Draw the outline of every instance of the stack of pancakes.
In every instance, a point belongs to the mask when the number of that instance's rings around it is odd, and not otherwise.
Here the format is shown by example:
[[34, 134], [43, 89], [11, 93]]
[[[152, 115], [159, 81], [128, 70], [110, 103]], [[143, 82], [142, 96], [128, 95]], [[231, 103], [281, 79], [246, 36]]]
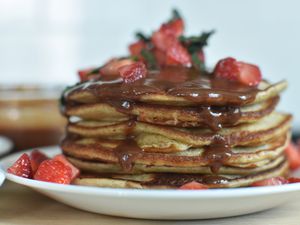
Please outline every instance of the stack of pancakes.
[[287, 83], [283, 81], [272, 85], [263, 80], [257, 87], [251, 87], [199, 72], [193, 69], [180, 67], [167, 67], [157, 71], [148, 72], [147, 77], [126, 85], [119, 77], [110, 76], [78, 84], [67, 90], [63, 95], [63, 112], [69, 119], [66, 137], [61, 145], [63, 152], [72, 163], [82, 171], [82, 175], [74, 182], [81, 185], [90, 185], [102, 187], [135, 188], [177, 188], [192, 181], [196, 181], [214, 188], [226, 188], [247, 186], [256, 181], [278, 176], [284, 176], [288, 170], [287, 162], [284, 154], [284, 150], [290, 138], [290, 129], [291, 115], [273, 111], [279, 101], [279, 94], [287, 87]]

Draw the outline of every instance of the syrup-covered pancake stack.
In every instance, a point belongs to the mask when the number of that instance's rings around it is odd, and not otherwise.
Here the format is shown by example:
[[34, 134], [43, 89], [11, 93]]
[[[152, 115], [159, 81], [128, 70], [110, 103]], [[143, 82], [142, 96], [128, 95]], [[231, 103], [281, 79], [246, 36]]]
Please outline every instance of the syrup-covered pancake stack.
[[279, 100], [279, 94], [288, 86], [285, 81], [273, 84], [263, 81], [256, 85], [248, 86], [239, 82], [217, 76], [213, 74], [181, 66], [164, 66], [157, 70], [148, 70], [146, 75], [132, 82], [126, 82], [117, 75], [101, 76], [96, 79], [80, 83], [66, 90], [63, 96], [63, 111], [70, 121], [67, 127], [67, 135], [61, 145], [63, 152], [74, 165], [81, 169], [82, 173], [81, 177], [76, 180], [76, 184], [106, 187], [143, 188], [177, 188], [190, 182], [195, 181], [211, 188], [248, 186], [257, 181], [278, 176], [284, 176], [288, 169], [284, 151], [290, 137], [290, 129], [291, 115], [273, 111]]

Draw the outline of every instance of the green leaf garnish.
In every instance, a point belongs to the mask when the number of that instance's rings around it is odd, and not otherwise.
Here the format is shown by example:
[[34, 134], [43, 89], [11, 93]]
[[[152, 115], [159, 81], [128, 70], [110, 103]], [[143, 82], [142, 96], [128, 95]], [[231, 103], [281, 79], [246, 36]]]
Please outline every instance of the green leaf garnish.
[[150, 43], [151, 41], [151, 37], [149, 36], [144, 35], [142, 32], [137, 32], [136, 35], [136, 37], [140, 40], [144, 41], [146, 43]]
[[206, 69], [205, 63], [201, 60], [200, 59], [197, 54], [196, 52], [192, 54], [191, 57], [193, 64], [193, 65], [197, 70], [201, 71], [205, 71]]
[[141, 52], [142, 57], [146, 60], [148, 68], [151, 69], [157, 69], [157, 63], [155, 57], [152, 52], [146, 49], [143, 49]]
[[182, 19], [182, 17], [177, 9], [173, 9], [172, 12], [172, 19], [169, 21], [173, 21], [177, 19]]
[[211, 35], [215, 33], [215, 31], [213, 30], [208, 32], [203, 32], [201, 35], [197, 36], [186, 37], [184, 36], [179, 37], [180, 42], [186, 47], [187, 47], [188, 52], [192, 55], [194, 53], [202, 50], [204, 46], [206, 46]]

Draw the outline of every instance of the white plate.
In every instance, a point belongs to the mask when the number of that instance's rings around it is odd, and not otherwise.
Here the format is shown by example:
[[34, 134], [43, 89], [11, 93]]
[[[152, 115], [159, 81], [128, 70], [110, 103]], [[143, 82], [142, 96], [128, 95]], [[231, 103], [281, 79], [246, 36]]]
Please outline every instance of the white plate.
[[[27, 179], [19, 177], [6, 173], [6, 178], [11, 181], [29, 187], [58, 201], [82, 210], [98, 213], [117, 216], [148, 219], [169, 219], [176, 220], [217, 218], [241, 215], [261, 211], [275, 207], [292, 200], [295, 196], [300, 194], [300, 183], [283, 185], [284, 186], [259, 187], [231, 189], [222, 189], [195, 191], [169, 190], [144, 190], [122, 189], [102, 188], [55, 184]], [[18, 158], [21, 153], [17, 153], [5, 158], [0, 162], [4, 170], [14, 162]], [[42, 149], [50, 156], [54, 155], [60, 152], [59, 147], [50, 147]]]
[[13, 144], [11, 140], [3, 136], [0, 136], [0, 156], [1, 156], [8, 153], [8, 152], [12, 150]]

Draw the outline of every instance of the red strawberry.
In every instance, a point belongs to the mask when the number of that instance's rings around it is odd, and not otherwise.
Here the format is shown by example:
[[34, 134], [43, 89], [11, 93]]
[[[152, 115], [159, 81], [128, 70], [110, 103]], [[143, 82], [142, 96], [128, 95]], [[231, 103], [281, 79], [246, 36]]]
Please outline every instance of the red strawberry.
[[167, 33], [165, 33], [161, 31], [157, 31], [153, 33], [151, 40], [154, 46], [158, 49], [164, 52], [169, 48], [171, 44], [177, 40], [178, 39], [174, 36]]
[[119, 75], [119, 70], [122, 66], [129, 65], [134, 63], [134, 61], [130, 59], [112, 59], [103, 66], [100, 70], [100, 72], [102, 75], [115, 76]]
[[163, 51], [167, 51], [168, 48], [175, 42], [176, 42], [178, 37], [183, 33], [184, 27], [183, 20], [181, 19], [176, 19], [174, 20], [173, 20], [168, 23], [162, 25], [158, 31], [154, 32], [151, 39], [154, 46], [160, 50]]
[[219, 61], [215, 67], [214, 72], [213, 72], [215, 76], [225, 78], [231, 80], [238, 80], [238, 77], [240, 72], [238, 62], [233, 58], [229, 57]]
[[257, 86], [260, 82], [262, 79], [262, 77], [260, 69], [255, 65], [250, 64], [241, 62], [239, 62], [239, 66], [240, 70], [239, 78], [238, 80], [242, 83], [249, 86]]
[[135, 81], [146, 77], [147, 71], [145, 64], [141, 62], [137, 62], [129, 65], [123, 66], [119, 69], [120, 74], [123, 79], [125, 83], [130, 83], [135, 82]]
[[184, 30], [184, 23], [183, 19], [179, 18], [171, 21], [167, 24], [168, 28], [172, 34], [176, 37], [178, 37], [182, 35]]
[[145, 42], [140, 40], [141, 41], [138, 41], [130, 45], [129, 46], [129, 50], [131, 54], [131, 55], [136, 56], [140, 56], [142, 50], [146, 48], [146, 46]]
[[153, 53], [157, 62], [160, 66], [162, 66], [166, 64], [166, 53], [156, 48], [157, 49], [154, 49]]
[[251, 184], [253, 185], [250, 186], [254, 187], [263, 186], [274, 186], [286, 184], [289, 182], [284, 178], [282, 177], [273, 177], [275, 178], [271, 178], [263, 180], [257, 181]]
[[42, 162], [47, 159], [49, 158], [43, 153], [38, 150], [35, 150], [31, 152], [30, 157], [31, 165], [33, 173], [35, 173], [41, 163]]
[[73, 180], [77, 177], [78, 177], [80, 172], [78, 168], [77, 168], [67, 160], [65, 156], [61, 154], [57, 155], [52, 159], [54, 160], [62, 162], [65, 166], [67, 166], [71, 168], [72, 174], [71, 179]]
[[289, 183], [299, 183], [300, 182], [300, 178], [296, 177], [289, 177], [288, 180]]
[[29, 154], [23, 153], [18, 159], [12, 166], [7, 169], [7, 172], [15, 175], [18, 176], [26, 178], [32, 178], [33, 174], [31, 164], [30, 159], [28, 155]]
[[94, 68], [89, 68], [87, 69], [80, 70], [79, 69], [78, 74], [80, 78], [81, 83], [82, 82], [90, 80], [99, 78], [100, 76], [100, 74], [99, 73], [95, 74], [89, 74], [94, 70], [96, 69]]
[[178, 189], [183, 190], [204, 190], [209, 188], [208, 186], [195, 181], [193, 181], [188, 183], [187, 183], [178, 188]]
[[299, 168], [300, 166], [300, 152], [296, 145], [292, 142], [291, 141], [287, 147], [286, 146], [285, 152], [288, 159], [290, 169], [294, 170]]
[[167, 56], [166, 60], [166, 64], [169, 65], [183, 65], [188, 67], [191, 66], [191, 58], [189, 54], [185, 48], [177, 41], [170, 45], [166, 52], [166, 56]]
[[226, 79], [239, 81], [239, 82], [249, 86], [255, 86], [259, 84], [262, 79], [262, 76], [259, 68], [255, 65], [237, 61], [236, 59], [229, 57], [224, 59], [223, 59], [218, 62], [213, 72], [215, 76], [220, 77], [226, 78]]
[[64, 165], [61, 161], [53, 160], [49, 159], [42, 162], [39, 167], [34, 176], [34, 179], [37, 180], [62, 184], [70, 184], [72, 180], [72, 169], [68, 166]]

